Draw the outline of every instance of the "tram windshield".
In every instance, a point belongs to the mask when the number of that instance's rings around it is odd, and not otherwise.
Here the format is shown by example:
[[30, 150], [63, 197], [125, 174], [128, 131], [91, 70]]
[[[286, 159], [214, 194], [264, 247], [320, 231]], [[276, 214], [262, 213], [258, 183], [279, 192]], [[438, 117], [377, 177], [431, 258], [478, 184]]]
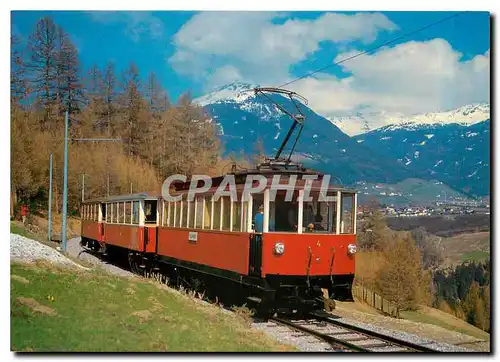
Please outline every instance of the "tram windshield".
[[[269, 201], [269, 213], [268, 232], [316, 233], [331, 234], [351, 234], [355, 233], [355, 198], [353, 193], [340, 193], [340, 201], [336, 190], [328, 193], [328, 201], [317, 193], [311, 193], [311, 197], [310, 201], [304, 201], [301, 206], [296, 191], [290, 200], [285, 200], [286, 193], [277, 193], [275, 198]], [[254, 206], [253, 211], [254, 217], [259, 211], [260, 206], [264, 204], [264, 200], [261, 194], [254, 198]]]
[[303, 233], [336, 233], [336, 202], [316, 201], [309, 202], [304, 202], [303, 209], [303, 219], [302, 223], [303, 227]]

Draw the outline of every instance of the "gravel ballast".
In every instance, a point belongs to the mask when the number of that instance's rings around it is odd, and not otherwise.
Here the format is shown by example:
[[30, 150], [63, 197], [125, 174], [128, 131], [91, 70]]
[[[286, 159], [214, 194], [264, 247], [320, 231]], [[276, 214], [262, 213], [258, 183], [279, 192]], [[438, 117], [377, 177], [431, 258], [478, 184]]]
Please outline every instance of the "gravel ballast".
[[118, 276], [128, 277], [132, 277], [137, 278], [137, 275], [136, 275], [130, 271], [120, 268], [120, 267], [107, 262], [104, 260], [94, 255], [85, 249], [80, 245], [80, 237], [76, 237], [71, 239], [67, 241], [67, 252], [71, 257], [82, 260], [93, 265], [98, 266], [106, 271]]
[[84, 267], [76, 263], [65, 256], [61, 253], [54, 249], [35, 240], [30, 239], [23, 236], [10, 233], [10, 256], [12, 261], [15, 261], [32, 263], [38, 260], [42, 260], [47, 261], [53, 264], [57, 264], [72, 267], [84, 268]]

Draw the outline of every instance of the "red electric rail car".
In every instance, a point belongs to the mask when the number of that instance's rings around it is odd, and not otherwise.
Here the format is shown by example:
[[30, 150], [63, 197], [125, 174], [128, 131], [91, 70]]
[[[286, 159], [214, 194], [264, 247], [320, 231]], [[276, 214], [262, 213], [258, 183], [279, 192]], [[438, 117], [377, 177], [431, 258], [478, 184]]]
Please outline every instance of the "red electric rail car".
[[[291, 202], [285, 201], [286, 190], [277, 190], [275, 199], [270, 198], [272, 178], [277, 172], [262, 173], [269, 183], [261, 193], [251, 195], [247, 201], [242, 200], [243, 183], [237, 182], [242, 173], [236, 175], [237, 198], [232, 201], [230, 196], [213, 197], [222, 177], [212, 179], [213, 187], [191, 201], [187, 200], [189, 182], [176, 184], [171, 196], [181, 196], [180, 201], [166, 201], [160, 194], [146, 193], [110, 197], [86, 201], [82, 206], [82, 245], [104, 251], [119, 248], [127, 252], [131, 269], [137, 272], [162, 272], [173, 281], [185, 280], [189, 286], [201, 289], [220, 289], [214, 293], [230, 293], [239, 300], [267, 311], [316, 309], [322, 305], [325, 291], [331, 299], [352, 300], [351, 288], [355, 271], [356, 235], [356, 194], [354, 190], [333, 186], [328, 186], [329, 201], [320, 201], [322, 174], [312, 185], [310, 194], [312, 201], [303, 201], [305, 183], [298, 180], [292, 192]], [[255, 215], [263, 204], [263, 229], [261, 233], [254, 232]], [[283, 184], [288, 182], [288, 176], [281, 174]]]
[[[159, 273], [173, 282], [186, 284], [190, 288], [208, 291], [225, 299], [229, 297], [237, 303], [245, 303], [266, 313], [284, 310], [305, 311], [322, 307], [325, 299], [353, 300], [351, 291], [355, 268], [356, 238], [356, 192], [352, 189], [330, 185], [322, 186], [324, 175], [304, 168], [289, 161], [302, 129], [305, 117], [299, 104], [294, 102], [295, 93], [276, 88], [255, 88], [256, 94], [268, 92], [286, 96], [294, 103], [299, 114], [294, 115], [281, 106], [277, 105], [281, 112], [288, 114], [294, 121], [275, 157], [260, 164], [256, 169], [230, 173], [235, 179], [236, 192], [231, 196], [215, 197], [224, 176], [212, 178], [211, 188], [199, 194], [191, 201], [188, 197], [190, 182], [173, 184], [170, 194], [178, 197], [178, 201], [170, 201], [162, 197], [161, 193], [141, 193], [90, 200], [82, 204], [82, 245], [109, 253], [126, 253], [132, 270], [139, 273]], [[248, 198], [243, 197], [245, 181], [249, 175], [262, 175], [267, 183], [261, 192], [250, 194]], [[299, 130], [288, 158], [280, 158], [284, 148], [295, 129]], [[263, 213], [257, 233], [254, 220], [259, 208]], [[271, 180], [280, 175], [280, 184], [277, 189]], [[306, 183], [304, 176], [314, 179], [310, 185]], [[288, 186], [294, 178], [298, 178], [293, 187]]]

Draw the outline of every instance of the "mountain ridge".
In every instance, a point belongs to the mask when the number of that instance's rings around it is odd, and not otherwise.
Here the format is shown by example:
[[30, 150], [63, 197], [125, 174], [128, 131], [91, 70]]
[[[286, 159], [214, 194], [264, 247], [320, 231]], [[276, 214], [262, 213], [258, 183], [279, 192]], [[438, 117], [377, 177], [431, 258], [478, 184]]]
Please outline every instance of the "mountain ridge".
[[483, 121], [490, 119], [490, 105], [487, 103], [477, 103], [473, 104], [464, 105], [455, 109], [441, 112], [431, 112], [416, 114], [408, 116], [400, 115], [391, 115], [385, 112], [376, 113], [374, 112], [365, 114], [360, 112], [352, 116], [325, 117], [331, 122], [351, 137], [370, 132], [380, 130], [391, 131], [401, 129], [405, 129], [409, 130], [421, 127], [431, 128], [437, 126], [452, 124], [458, 124], [464, 126], [470, 126]]

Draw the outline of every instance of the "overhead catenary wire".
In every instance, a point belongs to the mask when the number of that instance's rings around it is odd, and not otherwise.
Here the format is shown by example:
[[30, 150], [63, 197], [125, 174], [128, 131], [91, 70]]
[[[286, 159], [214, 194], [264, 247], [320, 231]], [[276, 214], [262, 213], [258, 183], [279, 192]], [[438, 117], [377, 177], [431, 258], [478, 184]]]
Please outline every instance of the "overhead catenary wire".
[[440, 24], [450, 20], [466, 13], [466, 10], [443, 18], [435, 22], [426, 25], [422, 27], [407, 33], [401, 35], [391, 40], [385, 42], [367, 50], [360, 52], [334, 63], [325, 66], [301, 76], [294, 79], [279, 86], [278, 88], [282, 88], [298, 81], [323, 71], [329, 68], [343, 63], [358, 57], [375, 51], [383, 47], [396, 42], [403, 39]]

